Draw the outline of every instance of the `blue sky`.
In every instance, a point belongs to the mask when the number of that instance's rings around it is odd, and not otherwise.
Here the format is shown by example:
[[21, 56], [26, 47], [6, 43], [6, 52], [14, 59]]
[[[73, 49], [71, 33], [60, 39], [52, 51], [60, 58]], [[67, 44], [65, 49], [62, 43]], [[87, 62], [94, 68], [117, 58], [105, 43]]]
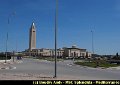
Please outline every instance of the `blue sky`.
[[[100, 54], [115, 54], [116, 52], [120, 53], [120, 0], [57, 0], [59, 1], [58, 12], [58, 48], [65, 47], [71, 47], [72, 45], [76, 45], [80, 48], [85, 48], [89, 51], [92, 51], [92, 37], [91, 30], [93, 30], [94, 34], [94, 49], [95, 53]], [[29, 29], [33, 21], [34, 22], [35, 22], [37, 33], [37, 48], [54, 48], [54, 23], [55, 17], [54, 19], [55, 13], [55, 0], [0, 0], [0, 33], [0, 51], [5, 51], [6, 42], [6, 38], [7, 30], [9, 35], [8, 42], [8, 51], [12, 51], [16, 49], [16, 41], [17, 43], [17, 49], [18, 51], [22, 51], [28, 48], [29, 44]], [[7, 23], [8, 19], [8, 17], [10, 18], [10, 22], [9, 24]], [[15, 11], [16, 13], [13, 17], [12, 13]]]

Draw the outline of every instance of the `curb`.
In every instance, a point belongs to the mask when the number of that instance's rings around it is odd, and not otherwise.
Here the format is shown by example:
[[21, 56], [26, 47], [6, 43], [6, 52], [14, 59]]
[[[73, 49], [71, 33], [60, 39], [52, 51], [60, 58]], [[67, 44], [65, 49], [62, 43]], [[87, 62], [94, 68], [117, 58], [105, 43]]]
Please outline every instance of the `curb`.
[[0, 68], [0, 69], [4, 70], [5, 69], [10, 69], [10, 70], [12, 69], [16, 69], [16, 67], [10, 66], [8, 67], [4, 67]]

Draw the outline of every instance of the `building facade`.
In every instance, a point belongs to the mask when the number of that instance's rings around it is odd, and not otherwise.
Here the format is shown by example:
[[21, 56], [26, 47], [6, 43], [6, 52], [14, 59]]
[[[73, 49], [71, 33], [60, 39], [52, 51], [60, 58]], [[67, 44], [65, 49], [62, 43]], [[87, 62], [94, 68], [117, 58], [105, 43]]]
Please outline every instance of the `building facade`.
[[[86, 58], [91, 58], [91, 53], [86, 50], [87, 49], [82, 49], [72, 46], [71, 48], [67, 48], [61, 49], [62, 48], [57, 49], [57, 57], [60, 58], [70, 57], [73, 58], [77, 58], [81, 57]], [[54, 49], [50, 49], [43, 48], [39, 49], [32, 49], [31, 51], [27, 50], [26, 49], [23, 53], [28, 56], [32, 56], [45, 57], [54, 57], [55, 55], [55, 50]]]
[[[87, 52], [86, 49], [82, 49], [75, 47], [77, 46], [73, 46], [70, 48], [65, 48], [64, 51], [64, 56], [68, 57], [72, 57], [76, 58], [81, 57], [86, 57]], [[90, 57], [90, 54], [89, 55]]]
[[[57, 57], [63, 57], [64, 55], [64, 49], [59, 48], [58, 50], [57, 48], [57, 55], [56, 53]], [[51, 54], [50, 52], [51, 55], [49, 56], [55, 56], [55, 50], [53, 49], [51, 49]]]

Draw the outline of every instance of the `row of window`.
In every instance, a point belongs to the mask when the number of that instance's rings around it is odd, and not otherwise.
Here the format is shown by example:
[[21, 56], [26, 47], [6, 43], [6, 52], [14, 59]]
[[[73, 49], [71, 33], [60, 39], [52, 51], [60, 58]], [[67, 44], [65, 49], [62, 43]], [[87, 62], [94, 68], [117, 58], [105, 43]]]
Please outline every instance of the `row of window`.
[[79, 53], [74, 53], [76, 52], [70, 54], [72, 55], [69, 56], [77, 56], [75, 57], [81, 56], [85, 56], [85, 53], [80, 53], [80, 56]]

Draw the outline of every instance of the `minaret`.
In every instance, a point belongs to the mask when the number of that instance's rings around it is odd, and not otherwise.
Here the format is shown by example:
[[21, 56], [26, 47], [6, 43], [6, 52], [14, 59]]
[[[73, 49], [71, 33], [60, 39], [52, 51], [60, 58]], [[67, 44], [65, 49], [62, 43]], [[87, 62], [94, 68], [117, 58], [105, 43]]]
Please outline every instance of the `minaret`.
[[30, 52], [32, 49], [36, 49], [36, 33], [35, 24], [33, 22], [30, 29], [29, 40], [29, 48]]

